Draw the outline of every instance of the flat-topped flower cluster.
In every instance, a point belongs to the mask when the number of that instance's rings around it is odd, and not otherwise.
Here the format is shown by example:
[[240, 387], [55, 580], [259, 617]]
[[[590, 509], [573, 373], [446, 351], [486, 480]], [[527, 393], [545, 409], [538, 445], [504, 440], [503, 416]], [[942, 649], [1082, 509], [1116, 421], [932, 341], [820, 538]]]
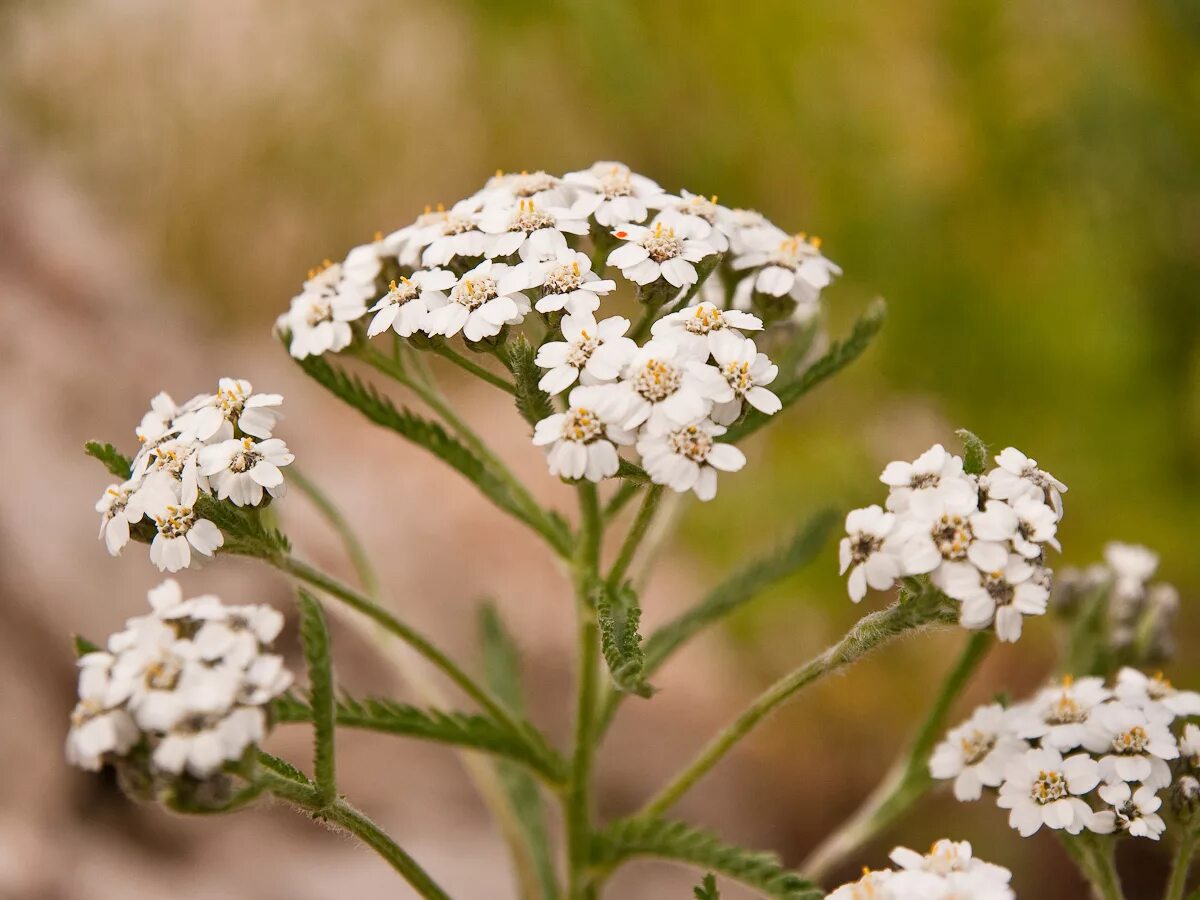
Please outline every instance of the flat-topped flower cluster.
[[840, 542], [841, 573], [849, 573], [848, 586], [851, 599], [858, 603], [869, 588], [888, 590], [902, 577], [927, 576], [938, 589], [961, 603], [960, 624], [974, 630], [993, 625], [1001, 641], [1016, 641], [1021, 635], [1023, 616], [1045, 614], [1053, 575], [1045, 560], [1046, 546], [1059, 550], [1056, 534], [1066, 486], [1012, 446], [995, 457], [997, 467], [980, 476], [965, 473], [962, 459], [936, 444], [912, 462], [890, 462], [879, 479], [890, 488], [885, 509], [875, 505], [850, 512], [846, 520], [847, 536]]
[[95, 507], [101, 515], [100, 533], [110, 554], [118, 555], [130, 539], [130, 529], [149, 519], [155, 530], [150, 543], [150, 558], [161, 571], [175, 572], [196, 562], [193, 552], [210, 557], [224, 542], [218, 527], [198, 514], [195, 506], [202, 492], [240, 506], [259, 506], [268, 498], [281, 497], [286, 489], [281, 470], [295, 459], [283, 441], [272, 436], [283, 398], [277, 394], [255, 394], [249, 381], [222, 377], [215, 394], [200, 394], [180, 406], [165, 392], [156, 396], [135, 431], [140, 444], [129, 479], [109, 485]]
[[858, 881], [841, 886], [826, 896], [828, 900], [1012, 900], [1016, 896], [1010, 885], [1011, 873], [1008, 869], [975, 858], [970, 843], [945, 839], [935, 842], [927, 855], [904, 847], [896, 847], [889, 856], [895, 869], [866, 870]]
[[1123, 668], [1110, 687], [1100, 677], [1065, 678], [1026, 701], [1006, 708], [996, 703], [978, 708], [968, 720], [950, 731], [931, 756], [930, 773], [937, 779], [954, 779], [954, 795], [961, 801], [978, 800], [986, 787], [997, 791], [997, 805], [1009, 810], [1009, 824], [1025, 837], [1045, 826], [1077, 834], [1085, 829], [1099, 833], [1119, 832], [1157, 840], [1167, 827], [1159, 812], [1165, 789], [1177, 791], [1186, 778], [1194, 782], [1200, 763], [1200, 728], [1183, 720], [1200, 715], [1200, 693], [1175, 689], [1160, 673], [1151, 677], [1133, 668]]
[[[820, 240], [783, 231], [757, 212], [730, 208], [686, 191], [674, 195], [620, 163], [603, 162], [560, 177], [543, 172], [497, 173], [480, 191], [448, 208], [429, 208], [411, 224], [351, 250], [344, 260], [315, 269], [276, 326], [297, 358], [345, 350], [359, 337], [372, 338], [391, 331], [401, 339], [447, 340], [461, 334], [469, 350], [487, 352], [503, 345], [511, 328], [523, 325], [537, 347], [536, 364], [546, 371], [538, 386], [558, 401], [560, 410], [536, 424], [534, 443], [546, 448], [550, 472], [563, 478], [599, 481], [617, 474], [620, 447], [634, 447], [654, 482], [707, 499], [715, 495], [717, 471], [733, 471], [745, 464], [743, 453], [721, 441], [727, 427], [749, 408], [773, 415], [782, 405], [769, 388], [779, 370], [748, 335], [763, 331], [765, 322], [807, 322], [816, 315], [820, 291], [841, 271], [820, 252]], [[605, 267], [636, 291], [651, 332], [619, 315], [597, 315], [619, 289], [619, 279], [606, 277]]]
[[228, 606], [211, 594], [184, 600], [179, 583], [169, 579], [148, 593], [152, 613], [127, 620], [125, 628], [109, 637], [106, 648], [79, 657], [79, 701], [72, 714], [66, 749], [69, 762], [94, 772], [104, 764], [136, 756], [155, 778], [170, 779], [185, 773], [197, 779], [209, 778], [228, 762], [238, 761], [246, 750], [263, 739], [269, 724], [266, 706], [287, 689], [293, 680], [281, 657], [267, 651], [283, 626], [283, 615], [267, 606]]

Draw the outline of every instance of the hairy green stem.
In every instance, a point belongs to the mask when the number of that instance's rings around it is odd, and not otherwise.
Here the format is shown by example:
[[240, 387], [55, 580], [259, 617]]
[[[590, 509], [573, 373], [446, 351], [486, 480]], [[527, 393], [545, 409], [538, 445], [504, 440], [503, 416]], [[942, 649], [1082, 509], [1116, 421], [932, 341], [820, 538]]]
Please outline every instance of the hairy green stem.
[[293, 465], [288, 470], [289, 483], [293, 485], [305, 495], [338, 536], [350, 560], [356, 575], [366, 595], [378, 601], [381, 593], [380, 582], [368, 555], [361, 541], [349, 523], [327, 494]]
[[622, 581], [637, 552], [658, 508], [664, 489], [662, 485], [653, 485], [648, 488], [640, 508], [621, 547], [617, 558], [608, 575], [609, 584], [615, 587]]
[[516, 394], [516, 387], [509, 381], [472, 361], [444, 343], [439, 342], [430, 347], [431, 351], [448, 360], [459, 367], [489, 384], [511, 394]]
[[620, 511], [636, 494], [643, 485], [633, 481], [624, 480], [614, 493], [604, 508], [604, 516], [606, 520], [612, 520]]
[[323, 820], [352, 835], [371, 848], [400, 874], [420, 896], [429, 900], [450, 900], [449, 896], [413, 858], [368, 817], [341, 798], [325, 803], [315, 788], [265, 770], [258, 774], [262, 784], [273, 795], [311, 814], [313, 818]]
[[928, 791], [932, 783], [928, 770], [928, 761], [933, 748], [943, 732], [949, 711], [992, 645], [993, 640], [991, 632], [979, 631], [971, 635], [957, 663], [947, 675], [935, 700], [909, 749], [899, 758], [885, 777], [854, 814], [818, 845], [799, 868], [810, 878], [820, 881], [829, 870], [872, 839], [894, 822]]
[[1183, 900], [1191, 864], [1197, 841], [1197, 836], [1190, 823], [1184, 826], [1184, 832], [1178, 844], [1167, 890], [1163, 900]]
[[934, 624], [947, 624], [956, 620], [956, 612], [943, 596], [933, 591], [902, 598], [883, 611], [873, 613], [859, 620], [842, 639], [809, 662], [778, 680], [765, 691], [737, 718], [706, 745], [692, 761], [667, 785], [638, 811], [637, 817], [648, 818], [661, 815], [671, 807], [769, 714], [807, 685], [858, 660], [876, 648], [906, 633]]

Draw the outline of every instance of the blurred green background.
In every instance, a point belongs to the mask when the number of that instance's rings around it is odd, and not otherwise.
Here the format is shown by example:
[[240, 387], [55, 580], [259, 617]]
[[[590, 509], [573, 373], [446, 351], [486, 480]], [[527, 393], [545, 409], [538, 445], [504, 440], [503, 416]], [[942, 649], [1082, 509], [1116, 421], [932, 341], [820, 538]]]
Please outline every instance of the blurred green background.
[[[1017, 444], [1069, 484], [1063, 561], [1086, 565], [1110, 538], [1146, 543], [1163, 554], [1161, 574], [1182, 589], [1184, 646], [1195, 646], [1200, 617], [1187, 601], [1200, 595], [1200, 473], [1200, 5], [1192, 0], [813, 2], [536, 2], [508, 0], [427, 4], [347, 0], [333, 4], [11, 1], [1, 8], [0, 102], [6, 126], [89, 195], [116, 225], [133, 233], [157, 275], [202, 311], [215, 339], [233, 329], [273, 352], [268, 329], [311, 263], [409, 221], [424, 204], [470, 193], [495, 169], [575, 170], [597, 159], [621, 159], [670, 188], [718, 194], [724, 204], [757, 207], [785, 227], [817, 233], [846, 276], [825, 294], [831, 334], [838, 336], [877, 293], [891, 305], [885, 333], [851, 371], [810, 398], [754, 450], [759, 465], [725, 482], [717, 503], [688, 511], [682, 536], [703, 571], [715, 577], [820, 504], [843, 508], [883, 499], [876, 475], [888, 458], [909, 457], [965, 425], [995, 444]], [[778, 757], [795, 763], [772, 829], [760, 836], [795, 862], [836, 810], [849, 809], [911, 723], [910, 705], [929, 690], [957, 636], [898, 648], [771, 725]], [[767, 678], [839, 632], [855, 615], [834, 572], [831, 556], [733, 624], [744, 664]], [[944, 829], [929, 818], [953, 811], [1000, 862], [1055, 859], [1053, 841], [1023, 846], [1003, 826], [1000, 810], [933, 803], [892, 838], [928, 842]], [[978, 695], [1008, 685], [1024, 691], [1050, 667], [1050, 626], [1038, 622], [1019, 649], [999, 652]], [[828, 761], [823, 811], [805, 808], [817, 754]], [[1200, 681], [1195, 658], [1177, 662], [1177, 681]], [[1026, 875], [1022, 897], [1059, 896]], [[862, 749], [839, 763], [839, 741]]]

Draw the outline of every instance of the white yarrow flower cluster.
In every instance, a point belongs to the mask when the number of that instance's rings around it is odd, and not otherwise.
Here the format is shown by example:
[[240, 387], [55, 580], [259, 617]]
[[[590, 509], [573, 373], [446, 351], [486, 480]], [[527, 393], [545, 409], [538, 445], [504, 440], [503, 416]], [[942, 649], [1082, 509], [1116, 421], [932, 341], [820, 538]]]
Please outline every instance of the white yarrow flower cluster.
[[1008, 869], [975, 858], [970, 843], [943, 839], [934, 843], [927, 855], [904, 847], [896, 847], [889, 856], [895, 869], [866, 870], [858, 881], [841, 886], [828, 895], [829, 900], [1014, 900], [1015, 894], [1010, 885], [1011, 873]]
[[268, 498], [283, 496], [285, 487], [282, 469], [295, 459], [282, 440], [272, 437], [283, 398], [277, 394], [255, 394], [249, 381], [222, 377], [215, 394], [201, 394], [179, 406], [164, 392], [155, 397], [136, 431], [142, 445], [132, 462], [131, 478], [122, 483], [109, 485], [95, 507], [101, 515], [100, 534], [110, 554], [118, 555], [131, 538], [131, 529], [148, 519], [155, 529], [150, 544], [150, 558], [160, 570], [174, 572], [194, 564], [196, 554], [210, 556], [224, 543], [222, 534], [212, 522], [198, 516], [195, 506], [202, 493], [241, 506], [258, 506]]
[[267, 651], [283, 627], [283, 615], [267, 606], [227, 606], [211, 594], [185, 600], [177, 582], [169, 580], [149, 592], [152, 613], [127, 620], [125, 628], [109, 638], [105, 649], [88, 653], [79, 658], [79, 701], [72, 714], [65, 752], [70, 763], [94, 772], [107, 763], [117, 763], [143, 747], [152, 775], [172, 778], [186, 774], [198, 779], [209, 778], [263, 739], [270, 724], [266, 706], [288, 688], [293, 680], [281, 657]]
[[1052, 574], [1045, 561], [1045, 547], [1059, 549], [1056, 534], [1065, 486], [1012, 447], [995, 457], [999, 466], [981, 477], [964, 473], [962, 460], [938, 443], [912, 462], [891, 462], [880, 477], [890, 490], [885, 509], [875, 505], [849, 513], [846, 523], [847, 534], [840, 546], [841, 572], [848, 575], [851, 600], [860, 601], [868, 588], [887, 591], [901, 577], [928, 576], [934, 585], [961, 604], [960, 621], [966, 628], [982, 629], [993, 625], [1001, 641], [1016, 641], [1020, 636], [1024, 616], [1045, 614]]
[[1117, 832], [1157, 840], [1167, 827], [1159, 813], [1163, 800], [1159, 794], [1185, 775], [1194, 776], [1199, 759], [1189, 757], [1189, 735], [1200, 739], [1200, 730], [1188, 724], [1181, 737], [1174, 730], [1184, 717], [1200, 715], [1200, 693], [1177, 690], [1160, 675], [1149, 677], [1134, 668], [1123, 668], [1109, 687], [1098, 677], [1066, 678], [1038, 692], [1032, 698], [1006, 709], [994, 704], [977, 709], [970, 719], [950, 731], [931, 756], [930, 771], [934, 778], [954, 781], [954, 795], [961, 801], [979, 800], [985, 787], [997, 791], [997, 805], [1009, 811], [1009, 825], [1026, 837], [1045, 827], [1077, 834], [1086, 829], [1098, 833]]

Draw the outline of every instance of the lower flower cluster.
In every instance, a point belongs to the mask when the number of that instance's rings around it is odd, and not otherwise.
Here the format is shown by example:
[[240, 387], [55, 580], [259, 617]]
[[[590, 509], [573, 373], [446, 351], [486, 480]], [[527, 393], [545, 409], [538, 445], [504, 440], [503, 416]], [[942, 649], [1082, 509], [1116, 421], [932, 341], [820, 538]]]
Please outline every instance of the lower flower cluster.
[[1183, 720], [1200, 714], [1200, 693], [1175, 689], [1161, 674], [1151, 677], [1133, 668], [1123, 668], [1110, 687], [1100, 677], [1065, 678], [1026, 701], [1006, 708], [997, 703], [978, 708], [968, 720], [949, 732], [930, 759], [932, 777], [954, 781], [954, 795], [961, 801], [978, 800], [986, 787], [997, 791], [997, 805], [1009, 811], [1009, 824], [1023, 836], [1031, 836], [1044, 826], [1077, 835], [1085, 829], [1102, 834], [1117, 831], [1157, 841], [1167, 827], [1159, 811], [1168, 788], [1177, 804], [1195, 804], [1196, 771], [1200, 763], [1200, 728]]
[[866, 870], [858, 881], [841, 886], [827, 896], [827, 900], [1013, 900], [1016, 895], [1010, 886], [1011, 874], [1009, 870], [974, 857], [970, 843], [943, 839], [934, 843], [929, 853], [923, 855], [908, 848], [896, 847], [889, 856], [897, 869]]
[[179, 583], [168, 580], [148, 593], [152, 613], [127, 620], [125, 628], [109, 637], [106, 649], [87, 653], [79, 659], [79, 701], [72, 714], [66, 750], [70, 763], [95, 772], [106, 762], [133, 768], [156, 783], [185, 775], [206, 780], [263, 738], [269, 725], [267, 705], [289, 687], [293, 680], [281, 657], [267, 651], [284, 624], [282, 614], [265, 605], [228, 606], [211, 594], [184, 600]]

